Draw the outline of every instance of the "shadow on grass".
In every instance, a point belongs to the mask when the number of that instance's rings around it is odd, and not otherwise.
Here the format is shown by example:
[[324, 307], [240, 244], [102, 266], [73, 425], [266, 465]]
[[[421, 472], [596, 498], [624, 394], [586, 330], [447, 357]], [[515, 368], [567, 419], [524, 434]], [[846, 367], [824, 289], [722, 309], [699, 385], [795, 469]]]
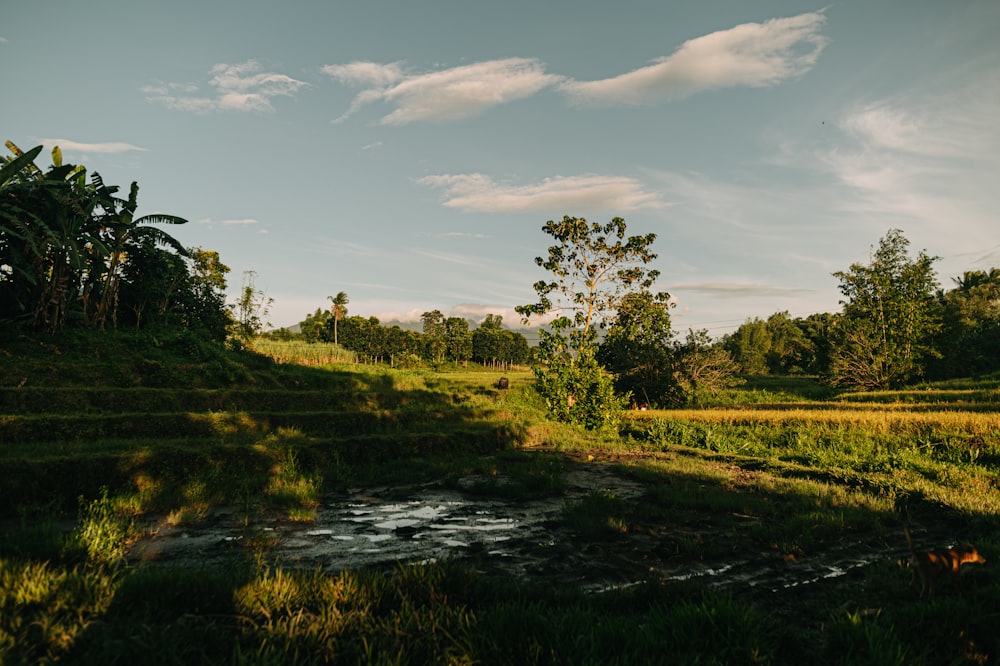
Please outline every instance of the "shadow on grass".
[[[676, 452], [657, 455], [642, 453], [624, 469], [646, 489], [637, 498], [618, 495], [602, 484], [570, 503], [563, 525], [552, 525], [567, 540], [531, 582], [473, 574], [482, 562], [405, 566], [391, 572], [286, 572], [255, 559], [235, 559], [224, 567], [198, 569], [146, 566], [120, 568], [42, 558], [57, 543], [39, 532], [34, 549], [3, 548], [4, 603], [0, 603], [0, 647], [12, 663], [60, 659], [69, 663], [108, 663], [119, 660], [175, 662], [418, 663], [662, 663], [665, 656], [679, 662], [738, 663], [905, 663], [990, 662], [999, 656], [994, 633], [999, 584], [989, 570], [979, 573], [975, 588], [921, 605], [906, 585], [907, 574], [895, 567], [900, 506], [873, 487], [854, 487], [833, 476], [787, 474], [760, 466], [756, 459]], [[234, 390], [245, 378], [202, 389], [214, 398], [228, 392], [220, 417], [190, 409], [170, 421], [148, 422], [145, 437], [115, 438], [111, 418], [83, 437], [86, 419], [48, 451], [44, 437], [3, 440], [0, 501], [10, 508], [41, 505], [64, 510], [108, 487], [123, 511], [190, 511], [194, 520], [218, 504], [243, 502], [247, 516], [266, 510], [308, 509], [325, 486], [361, 481], [450, 477], [468, 465], [484, 477], [474, 491], [486, 495], [517, 487], [489, 480], [519, 473], [526, 497], [567, 492], [555, 479], [559, 454], [506, 450], [524, 437], [522, 427], [442, 386], [408, 384], [384, 373], [263, 367], [249, 374], [260, 391]], [[762, 577], [718, 593], [702, 575], [680, 583], [648, 583], [592, 595], [557, 580], [580, 580], [588, 570], [631, 567], [634, 572], [699, 570], [740, 560]], [[879, 561], [839, 577], [783, 588], [797, 565], [824, 557], [852, 540], [881, 554]], [[989, 560], [999, 552], [995, 516], [972, 515]], [[914, 495], [908, 499], [923, 527], [943, 517], [931, 502]], [[158, 383], [186, 376], [156, 357], [144, 365]], [[200, 394], [166, 388], [142, 396], [154, 407], [158, 395], [185, 405]], [[249, 403], [280, 394], [271, 410]], [[219, 374], [243, 372], [219, 362]], [[92, 408], [102, 399], [97, 391], [86, 398]], [[476, 396], [485, 402], [496, 397], [488, 390]]]
[[345, 482], [362, 469], [375, 465], [390, 467], [414, 459], [495, 452], [523, 441], [524, 429], [509, 419], [497, 418], [492, 407], [498, 392], [484, 387], [475, 406], [446, 390], [432, 390], [376, 369], [325, 370], [295, 366], [281, 367], [256, 358], [253, 363], [264, 364], [268, 382], [291, 388], [117, 389], [0, 389], [4, 411], [22, 410], [0, 424], [0, 511], [14, 516], [20, 507], [43, 504], [72, 509], [80, 496], [95, 497], [103, 486], [113, 489], [130, 487], [142, 497], [143, 504], [163, 511], [175, 504], [234, 502], [249, 496], [277, 497], [296, 484], [316, 487]]
[[[549, 478], [560, 462], [567, 477], [576, 465], [595, 469], [601, 479], [622, 475], [646, 488], [639, 496], [616, 495], [611, 481], [570, 504], [565, 526], [553, 526], [553, 539], [568, 539], [528, 581], [473, 573], [490, 569], [482, 560], [350, 572], [284, 571], [264, 563], [267, 557], [236, 559], [222, 567], [187, 570], [150, 564], [111, 572], [88, 583], [62, 584], [78, 596], [75, 606], [86, 610], [58, 644], [55, 631], [43, 648], [71, 663], [102, 663], [116, 654], [179, 663], [290, 661], [312, 664], [332, 660], [354, 663], [662, 663], [663, 658], [714, 663], [948, 663], [970, 654], [993, 660], [998, 653], [993, 628], [998, 583], [989, 572], [972, 577], [977, 584], [963, 593], [948, 587], [933, 603], [921, 604], [893, 560], [901, 547], [884, 542], [896, 535], [896, 508], [853, 497], [817, 480], [787, 482], [734, 460], [710, 460], [701, 455], [619, 456], [617, 460], [575, 461], [552, 452], [509, 451], [493, 457], [498, 477], [512, 470], [529, 477]], [[841, 553], [845, 541], [860, 541], [880, 558], [835, 578], [796, 568]], [[645, 573], [640, 585], [589, 595], [566, 581], [581, 580], [604, 565]], [[696, 571], [734, 563], [742, 565], [716, 577], [693, 576], [682, 582], [650, 581], [650, 571]], [[45, 615], [38, 624], [70, 621]], [[103, 603], [84, 603], [92, 595], [102, 595]], [[42, 614], [42, 605], [29, 607], [27, 613]], [[567, 486], [552, 486], [551, 493], [566, 492]], [[997, 552], [994, 538], [987, 557]]]

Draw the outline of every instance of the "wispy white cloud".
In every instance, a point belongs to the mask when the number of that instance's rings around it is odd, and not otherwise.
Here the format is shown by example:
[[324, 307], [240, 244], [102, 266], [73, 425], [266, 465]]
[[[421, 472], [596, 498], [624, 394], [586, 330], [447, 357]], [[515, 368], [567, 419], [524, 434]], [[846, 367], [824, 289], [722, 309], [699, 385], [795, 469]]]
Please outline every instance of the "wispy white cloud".
[[359, 61], [343, 65], [326, 65], [320, 70], [333, 78], [347, 85], [363, 87], [367, 86], [378, 88], [386, 87], [396, 83], [405, 77], [402, 63], [396, 63], [382, 64], [364, 61]]
[[250, 218], [245, 218], [241, 219], [228, 219], [221, 222], [224, 225], [253, 225], [258, 224], [258, 220]]
[[482, 239], [489, 238], [489, 235], [480, 233], [456, 232], [446, 232], [433, 235], [436, 238], [465, 238]]
[[217, 64], [210, 71], [211, 77], [207, 84], [215, 91], [209, 95], [198, 95], [199, 86], [188, 83], [158, 83], [140, 88], [150, 101], [160, 103], [172, 109], [201, 113], [220, 111], [264, 112], [273, 110], [272, 99], [279, 96], [292, 96], [308, 84], [283, 74], [263, 71], [263, 66], [254, 59], [238, 64]]
[[813, 67], [828, 41], [820, 32], [825, 20], [823, 12], [813, 12], [786, 18], [777, 18], [761, 23], [747, 23], [687, 41], [672, 55], [656, 59], [652, 64], [612, 78], [595, 81], [566, 81], [559, 88], [577, 102], [633, 105], [687, 97], [708, 89], [731, 87], [768, 87], [802, 76]]
[[696, 292], [714, 297], [723, 298], [774, 297], [784, 297], [792, 295], [806, 294], [813, 293], [813, 289], [782, 287], [764, 284], [744, 283], [705, 282], [707, 283], [681, 283], [670, 285], [671, 294], [678, 292]]
[[850, 193], [839, 204], [840, 208], [855, 214], [881, 217], [897, 225], [930, 230], [946, 223], [952, 231], [951, 240], [941, 239], [947, 245], [995, 233], [996, 211], [1000, 204], [1000, 194], [995, 185], [995, 174], [1000, 172], [1000, 135], [995, 128], [996, 118], [1000, 117], [1000, 76], [993, 74], [976, 81], [964, 92], [938, 96], [902, 96], [857, 106], [850, 109], [839, 123], [843, 140], [837, 146], [817, 152], [815, 165], [834, 176]]
[[[968, 93], [960, 100], [937, 100], [921, 103], [908, 100], [882, 100], [853, 109], [841, 120], [840, 127], [866, 149], [887, 151], [937, 159], [963, 159], [995, 158], [1000, 144], [1000, 136], [991, 120], [1000, 105], [1000, 95], [995, 95], [992, 104], [984, 94], [987, 89]], [[1000, 76], [994, 85], [1000, 85]]]
[[77, 152], [107, 154], [113, 154], [134, 151], [147, 151], [147, 149], [123, 142], [86, 143], [57, 138], [43, 138], [40, 143], [50, 146], [57, 146], [64, 152], [73, 151]]
[[726, 87], [768, 87], [803, 75], [813, 67], [828, 41], [820, 32], [826, 17], [821, 11], [792, 17], [774, 19], [761, 23], [747, 23], [685, 42], [673, 55], [655, 60], [652, 64], [607, 80], [578, 81], [545, 71], [543, 63], [533, 58], [511, 58], [487, 61], [425, 73], [409, 73], [400, 62], [385, 64], [363, 61], [322, 67], [322, 71], [342, 84], [364, 88], [335, 122], [342, 122], [366, 105], [380, 102], [395, 108], [379, 122], [385, 125], [402, 125], [418, 121], [443, 121], [461, 119], [479, 114], [492, 107], [531, 96], [547, 88], [556, 87], [575, 101], [608, 104], [636, 104], [681, 98], [708, 89]]
[[445, 189], [446, 195], [443, 205], [469, 212], [520, 212], [561, 210], [614, 211], [624, 212], [667, 206], [658, 193], [646, 191], [640, 182], [632, 178], [617, 176], [585, 175], [544, 179], [541, 183], [521, 186], [498, 183], [488, 176], [476, 173], [468, 174], [426, 176], [416, 181], [420, 184]]
[[479, 266], [483, 263], [483, 258], [464, 254], [448, 253], [420, 248], [416, 248], [412, 250], [412, 255], [421, 256], [430, 259], [436, 263], [441, 263], [472, 267]]
[[384, 65], [368, 62], [357, 62], [344, 65], [326, 65], [322, 71], [343, 84], [366, 87], [355, 98], [346, 112], [335, 121], [343, 121], [366, 105], [379, 102], [395, 107], [393, 111], [381, 118], [380, 125], [402, 125], [418, 121], [443, 121], [461, 119], [477, 115], [492, 107], [528, 97], [559, 82], [562, 78], [545, 72], [544, 67], [538, 60], [529, 58], [509, 58], [481, 62], [427, 73], [407, 74], [399, 63]]

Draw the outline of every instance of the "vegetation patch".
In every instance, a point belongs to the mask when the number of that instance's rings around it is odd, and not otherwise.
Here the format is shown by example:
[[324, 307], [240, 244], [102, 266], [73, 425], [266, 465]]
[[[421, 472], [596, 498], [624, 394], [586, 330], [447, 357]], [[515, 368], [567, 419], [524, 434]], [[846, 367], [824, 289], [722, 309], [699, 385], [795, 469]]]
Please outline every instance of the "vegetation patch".
[[[509, 387], [499, 390], [494, 369], [393, 370], [359, 365], [301, 366], [254, 359], [249, 351], [227, 351], [197, 363], [240, 365], [253, 380], [240, 387], [202, 375], [198, 389], [144, 387], [101, 391], [71, 384], [83, 371], [66, 372], [70, 385], [9, 387], [0, 393], [6, 419], [0, 488], [7, 511], [0, 537], [0, 645], [5, 661], [82, 663], [157, 653], [167, 660], [190, 662], [332, 661], [531, 663], [659, 663], [666, 651], [682, 660], [715, 662], [925, 663], [990, 661], [1000, 654], [989, 620], [1000, 588], [989, 564], [998, 554], [997, 432], [990, 422], [991, 388], [979, 385], [977, 397], [931, 386], [921, 402], [838, 400], [800, 379], [777, 399], [777, 387], [748, 386], [745, 403], [732, 396], [696, 409], [626, 410], [620, 431], [593, 430], [551, 421], [527, 371], [504, 371]], [[428, 484], [462, 493], [471, 500], [561, 504], [547, 528], [552, 542], [520, 545], [538, 566], [514, 577], [485, 549], [457, 550], [458, 560], [343, 571], [295, 567], [274, 558], [280, 538], [261, 526], [315, 522], [327, 495], [378, 485], [404, 499]], [[235, 520], [245, 535], [224, 563], [192, 567], [128, 560], [128, 548], [153, 522], [190, 527]], [[902, 525], [910, 525], [921, 548], [972, 540], [988, 564], [966, 572], [964, 586], [943, 584], [938, 598], [922, 603], [899, 562], [906, 557]], [[71, 365], [88, 357], [86, 345], [51, 339]], [[163, 368], [194, 361], [181, 349], [165, 348]], [[36, 368], [53, 352], [26, 339], [31, 348]], [[110, 366], [94, 373], [95, 378], [114, 376]]]

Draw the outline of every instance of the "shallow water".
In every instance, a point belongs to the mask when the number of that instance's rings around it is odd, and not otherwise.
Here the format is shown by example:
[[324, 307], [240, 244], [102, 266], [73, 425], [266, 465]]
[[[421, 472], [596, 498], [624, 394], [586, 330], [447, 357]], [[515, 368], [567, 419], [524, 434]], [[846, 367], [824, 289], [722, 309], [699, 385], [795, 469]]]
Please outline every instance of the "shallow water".
[[147, 537], [136, 543], [130, 554], [134, 559], [166, 561], [207, 561], [228, 556], [235, 548], [266, 544], [268, 557], [288, 566], [321, 567], [334, 570], [400, 562], [428, 562], [465, 554], [471, 551], [497, 558], [516, 558], [520, 550], [530, 546], [542, 547], [552, 539], [546, 523], [558, 516], [563, 501], [534, 502], [521, 504], [491, 499], [470, 499], [454, 491], [425, 490], [402, 499], [374, 491], [329, 498], [318, 510], [314, 520], [307, 523], [275, 521], [247, 527], [233, 524], [224, 510], [205, 524], [185, 526], [153, 525]]
[[[136, 560], [189, 564], [206, 563], [259, 549], [269, 561], [290, 568], [319, 568], [331, 572], [368, 566], [392, 567], [400, 563], [433, 562], [455, 557], [469, 563], [478, 570], [575, 585], [592, 592], [623, 588], [647, 580], [697, 580], [717, 589], [738, 587], [776, 593], [843, 576], [863, 566], [898, 555], [881, 543], [843, 542], [805, 559], [785, 559], [775, 553], [741, 552], [720, 560], [702, 560], [695, 552], [683, 558], [663, 551], [661, 537], [631, 533], [618, 538], [587, 542], [568, 530], [559, 520], [566, 503], [596, 490], [633, 498], [643, 492], [643, 486], [593, 465], [568, 470], [566, 496], [539, 500], [517, 501], [469, 496], [459, 491], [429, 486], [405, 489], [381, 487], [328, 496], [310, 523], [275, 520], [243, 525], [234, 511], [222, 509], [202, 523], [190, 525], [150, 524], [147, 536], [134, 545], [129, 555]], [[706, 538], [731, 539], [731, 533], [713, 535], [703, 531]]]

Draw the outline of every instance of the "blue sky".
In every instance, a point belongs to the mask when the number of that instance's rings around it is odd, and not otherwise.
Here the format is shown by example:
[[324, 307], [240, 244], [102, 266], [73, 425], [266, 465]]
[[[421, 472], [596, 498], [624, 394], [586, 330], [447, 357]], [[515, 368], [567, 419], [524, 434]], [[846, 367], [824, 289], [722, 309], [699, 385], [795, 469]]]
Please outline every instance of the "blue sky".
[[540, 229], [546, 220], [572, 215], [602, 222], [621, 215], [633, 234], [657, 233], [659, 287], [675, 296], [674, 328], [705, 328], [719, 336], [749, 318], [786, 310], [795, 316], [840, 309], [835, 272], [863, 260], [890, 228], [902, 229], [912, 248], [942, 257], [936, 266], [944, 287], [964, 271], [1000, 265], [1000, 3], [993, 0], [853, 0], [814, 5], [798, 1], [554, 1], [260, 1], [37, 0], [0, 6], [0, 136], [24, 147], [60, 145], [67, 161], [81, 163], [124, 189], [138, 180], [140, 213], [164, 212], [186, 217], [189, 224], [168, 229], [184, 244], [219, 250], [236, 293], [244, 270], [256, 271], [256, 284], [274, 299], [270, 320], [276, 326], [295, 324], [341, 290], [350, 295], [349, 313], [410, 320], [431, 309], [476, 320], [494, 312], [515, 325], [513, 306], [534, 301], [533, 283], [545, 275], [532, 262], [550, 243]]

